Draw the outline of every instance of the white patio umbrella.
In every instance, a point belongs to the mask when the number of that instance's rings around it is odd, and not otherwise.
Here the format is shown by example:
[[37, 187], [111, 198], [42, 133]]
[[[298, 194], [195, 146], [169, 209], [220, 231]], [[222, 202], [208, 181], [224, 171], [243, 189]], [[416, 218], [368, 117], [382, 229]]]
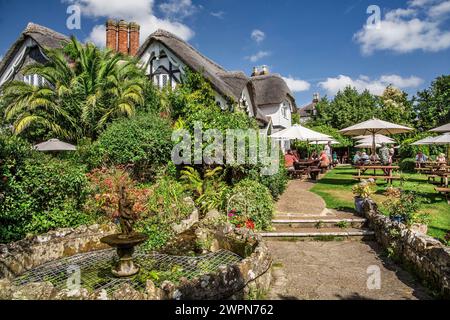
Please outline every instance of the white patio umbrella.
[[311, 142], [310, 145], [325, 145], [329, 143], [330, 142], [331, 142], [331, 145], [335, 145], [340, 144], [339, 142], [334, 140], [330, 140], [330, 141], [321, 141]]
[[421, 145], [429, 145], [433, 144], [433, 140], [437, 137], [427, 137], [422, 139], [421, 139], [413, 143], [410, 144], [416, 146]]
[[[355, 145], [355, 148], [362, 149], [371, 148], [374, 146], [370, 143], [361, 143], [363, 144], [359, 144]], [[380, 144], [376, 144], [375, 147], [378, 148], [382, 146]]]
[[450, 132], [450, 123], [447, 124], [431, 130], [429, 131], [434, 132], [445, 133]]
[[297, 124], [291, 127], [271, 135], [272, 138], [279, 140], [295, 140], [312, 142], [329, 141], [334, 140], [331, 136], [320, 133], [302, 126]]
[[432, 144], [441, 145], [449, 145], [450, 143], [450, 133], [446, 133], [444, 134], [434, 138], [432, 141]]
[[[393, 139], [388, 137], [382, 136], [375, 136], [375, 143], [380, 144], [384, 143], [389, 144], [390, 144], [397, 142]], [[373, 137], [368, 136], [365, 138], [357, 140], [356, 143], [372, 143], [373, 141]]]
[[[395, 142], [395, 140], [385, 135], [380, 134], [376, 134], [375, 137], [377, 141], [381, 141], [376, 143], [380, 143], [385, 142], [387, 143], [391, 142]], [[361, 140], [372, 139], [372, 135], [359, 135], [361, 136], [352, 137], [352, 139], [357, 140]]]
[[372, 135], [372, 154], [374, 155], [376, 152], [376, 140], [375, 138], [376, 134], [380, 134], [389, 135], [403, 133], [413, 130], [413, 129], [408, 127], [387, 122], [379, 119], [373, 118], [373, 119], [366, 121], [344, 129], [339, 131], [345, 135], [353, 136], [364, 135]]
[[63, 142], [57, 139], [51, 139], [47, 141], [36, 145], [33, 148], [38, 151], [76, 151], [76, 146]]

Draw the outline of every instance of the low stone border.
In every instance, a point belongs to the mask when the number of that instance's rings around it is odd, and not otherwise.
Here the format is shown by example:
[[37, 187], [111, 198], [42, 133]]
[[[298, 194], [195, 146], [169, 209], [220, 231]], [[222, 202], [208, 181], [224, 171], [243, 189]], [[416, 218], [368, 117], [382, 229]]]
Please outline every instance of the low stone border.
[[380, 213], [376, 204], [371, 199], [364, 202], [364, 215], [368, 219], [370, 227], [375, 233], [376, 240], [396, 258], [407, 267], [413, 270], [421, 280], [438, 292], [442, 298], [450, 299], [450, 247], [444, 245], [439, 241], [427, 235], [408, 229], [404, 224], [393, 221]]
[[158, 289], [151, 281], [147, 282], [146, 290], [141, 293], [128, 284], [124, 284], [109, 296], [105, 291], [89, 292], [83, 288], [75, 293], [67, 290], [57, 290], [50, 282], [40, 283], [31, 283], [21, 286], [16, 286], [12, 284], [11, 280], [22, 273], [48, 262], [81, 253], [105, 249], [105, 245], [100, 243], [100, 238], [117, 231], [115, 225], [95, 226], [86, 226], [75, 229], [62, 229], [7, 245], [0, 246], [0, 299], [59, 300], [73, 299], [90, 300], [200, 300], [217, 299], [241, 299], [254, 296], [259, 293], [268, 292], [270, 287], [272, 258], [268, 249], [260, 236], [244, 229], [236, 229], [228, 225], [218, 229], [198, 228], [196, 233], [199, 239], [210, 243], [212, 251], [226, 249], [236, 253], [245, 258], [236, 265], [219, 267], [219, 271], [191, 280], [183, 279], [177, 284], [166, 281]]
[[117, 230], [115, 224], [100, 225], [96, 224], [91, 226], [82, 226], [75, 229], [71, 228], [61, 229], [44, 234], [31, 237], [6, 245], [0, 245], [0, 278], [13, 278], [26, 271], [30, 270], [48, 262], [82, 253], [105, 249], [109, 247], [99, 242], [102, 237], [115, 233]]

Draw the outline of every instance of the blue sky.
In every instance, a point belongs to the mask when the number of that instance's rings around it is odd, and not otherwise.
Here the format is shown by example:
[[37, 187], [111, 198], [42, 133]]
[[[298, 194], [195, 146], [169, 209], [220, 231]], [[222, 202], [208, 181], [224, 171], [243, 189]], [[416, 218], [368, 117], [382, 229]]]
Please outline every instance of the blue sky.
[[[332, 96], [339, 89], [349, 84], [356, 86], [358, 90], [368, 89], [374, 93], [380, 93], [386, 85], [391, 83], [412, 94], [429, 86], [432, 80], [441, 74], [450, 74], [450, 0], [444, 0], [338, 0], [323, 1], [281, 0], [72, 0], [51, 0], [29, 1], [0, 0], [0, 57], [4, 54], [30, 20], [66, 34], [73, 34], [82, 40], [91, 40], [101, 45], [104, 41], [104, 23], [107, 17], [122, 18], [139, 21], [143, 28], [141, 43], [148, 34], [158, 28], [165, 28], [187, 40], [203, 53], [229, 70], [241, 70], [250, 75], [253, 66], [268, 65], [271, 72], [278, 73], [285, 77], [296, 96], [298, 106], [309, 103], [315, 91]], [[81, 30], [69, 30], [66, 25], [68, 6], [74, 4], [81, 8]], [[366, 23], [370, 15], [366, 11], [372, 3], [380, 8], [381, 18], [377, 28], [369, 28]]]

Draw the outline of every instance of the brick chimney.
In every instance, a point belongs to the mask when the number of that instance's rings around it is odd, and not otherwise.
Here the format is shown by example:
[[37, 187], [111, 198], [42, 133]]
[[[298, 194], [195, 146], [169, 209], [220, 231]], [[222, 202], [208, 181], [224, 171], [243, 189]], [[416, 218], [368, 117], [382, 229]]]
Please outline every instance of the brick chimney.
[[106, 24], [106, 47], [114, 51], [117, 51], [117, 45], [118, 27], [117, 22], [111, 19], [109, 19]]
[[139, 49], [140, 41], [140, 27], [137, 23], [133, 22], [132, 21], [129, 25], [129, 54], [132, 56], [136, 56], [137, 53]]
[[129, 42], [128, 33], [128, 24], [125, 20], [120, 20], [118, 24], [118, 45], [117, 49], [119, 53], [126, 54], [128, 54], [128, 50], [129, 46], [128, 47]]
[[319, 103], [320, 101], [320, 94], [318, 93], [314, 93], [313, 96], [313, 103]]
[[265, 65], [261, 67], [261, 70], [260, 75], [267, 75], [269, 74], [269, 70], [267, 66]]

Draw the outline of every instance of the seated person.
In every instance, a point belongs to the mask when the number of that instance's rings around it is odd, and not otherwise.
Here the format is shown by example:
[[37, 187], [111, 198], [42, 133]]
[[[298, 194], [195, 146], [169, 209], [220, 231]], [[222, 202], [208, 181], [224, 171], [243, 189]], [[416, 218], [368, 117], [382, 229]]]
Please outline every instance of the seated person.
[[353, 159], [353, 164], [358, 165], [360, 164], [361, 156], [362, 155], [360, 151], [357, 151]]
[[317, 153], [317, 151], [313, 151], [313, 152], [310, 157], [310, 160], [317, 160], [319, 157]]
[[360, 164], [365, 165], [369, 165], [370, 163], [370, 159], [366, 152], [363, 152], [361, 155], [360, 160]]
[[330, 160], [325, 150], [321, 152], [320, 157], [319, 168], [328, 168], [330, 164]]
[[420, 166], [420, 165], [428, 160], [428, 158], [425, 154], [424, 155], [422, 151], [419, 151], [417, 155], [416, 156], [416, 160], [417, 166], [421, 167]]
[[440, 153], [436, 159], [436, 162], [441, 165], [446, 164], [447, 160], [446, 162], [446, 158], [444, 154], [442, 152], [441, 155]]
[[295, 171], [295, 163], [298, 162], [298, 161], [297, 157], [293, 154], [292, 150], [288, 150], [286, 155], [285, 156], [285, 166], [288, 170], [289, 171]]
[[380, 162], [380, 156], [379, 158], [378, 154], [372, 154], [370, 157], [370, 162], [372, 163], [376, 163]]

